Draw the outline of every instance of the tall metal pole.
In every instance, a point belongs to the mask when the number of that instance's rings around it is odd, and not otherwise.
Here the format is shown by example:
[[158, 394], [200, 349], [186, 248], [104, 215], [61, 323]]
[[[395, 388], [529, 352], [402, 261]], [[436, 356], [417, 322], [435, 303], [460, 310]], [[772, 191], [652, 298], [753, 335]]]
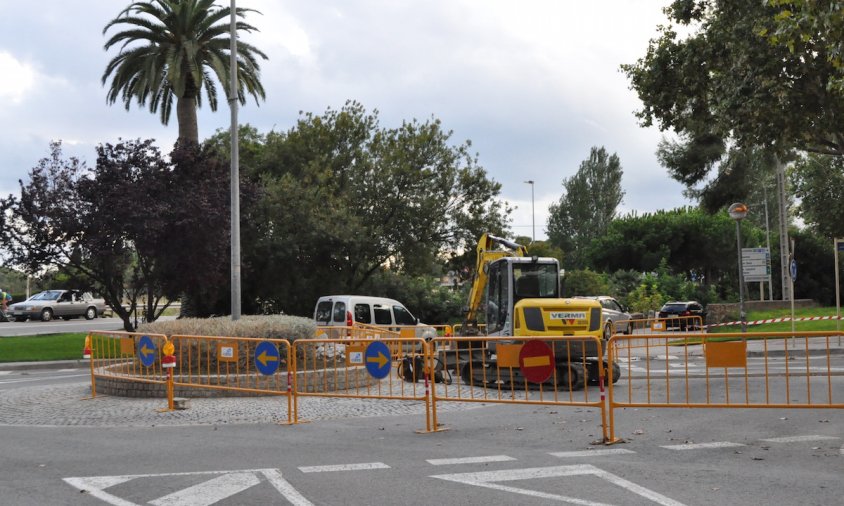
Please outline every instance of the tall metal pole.
[[535, 209], [534, 190], [535, 184], [534, 180], [528, 180], [524, 182], [531, 185], [531, 193], [532, 215], [532, 242], [535, 242]]
[[[769, 216], [768, 210], [767, 187], [763, 184], [764, 204], [765, 215], [766, 231], [766, 242], [768, 251], [769, 259], [770, 259], [771, 250], [770, 239]], [[772, 278], [769, 272], [768, 284], [769, 298], [770, 301], [773, 301]]]
[[230, 178], [231, 192], [231, 320], [240, 320], [241, 312], [241, 276], [240, 231], [239, 180], [238, 110], [237, 59], [236, 0], [231, 0], [230, 33], [231, 44], [230, 49], [230, 81], [229, 102], [231, 113], [231, 124], [230, 128], [231, 142], [231, 174]]
[[736, 203], [731, 205], [728, 211], [731, 218], [735, 220], [736, 224], [737, 251], [738, 255], [739, 287], [739, 299], [740, 311], [741, 331], [746, 332], [747, 328], [746, 319], [746, 315], [744, 307], [744, 284], [742, 258], [740, 223], [747, 215], [748, 209], [746, 205], [741, 203]]
[[790, 253], [789, 248], [789, 242], [787, 226], [788, 222], [786, 198], [785, 193], [785, 167], [778, 158], [775, 159], [776, 169], [777, 191], [779, 220], [781, 281], [782, 291], [782, 300], [787, 301], [791, 300], [793, 296], [790, 285], [789, 264]]

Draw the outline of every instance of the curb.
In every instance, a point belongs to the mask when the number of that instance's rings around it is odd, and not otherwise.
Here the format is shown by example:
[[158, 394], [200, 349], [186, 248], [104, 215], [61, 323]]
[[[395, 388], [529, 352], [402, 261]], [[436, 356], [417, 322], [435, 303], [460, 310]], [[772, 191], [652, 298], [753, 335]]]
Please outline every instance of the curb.
[[80, 367], [88, 367], [90, 362], [86, 359], [80, 359], [76, 360], [51, 361], [31, 362], [18, 362], [0, 363], [0, 370], [10, 370], [61, 369]]

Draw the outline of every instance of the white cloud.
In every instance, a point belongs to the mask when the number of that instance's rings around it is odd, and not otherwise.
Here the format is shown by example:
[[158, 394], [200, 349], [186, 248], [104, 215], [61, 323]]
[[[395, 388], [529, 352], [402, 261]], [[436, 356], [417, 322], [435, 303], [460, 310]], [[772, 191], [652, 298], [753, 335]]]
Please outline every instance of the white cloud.
[[24, 100], [25, 96], [32, 92], [36, 79], [36, 72], [31, 65], [22, 62], [18, 60], [11, 54], [5, 51], [0, 51], [0, 91], [0, 101], [10, 101], [16, 104], [20, 103]]

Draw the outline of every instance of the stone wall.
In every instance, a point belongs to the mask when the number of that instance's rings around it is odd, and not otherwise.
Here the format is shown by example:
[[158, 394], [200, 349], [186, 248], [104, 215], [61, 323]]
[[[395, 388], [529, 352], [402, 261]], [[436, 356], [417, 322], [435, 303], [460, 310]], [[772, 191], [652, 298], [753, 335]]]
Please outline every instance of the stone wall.
[[[722, 323], [732, 321], [738, 321], [740, 312], [738, 303], [732, 303], [728, 304], [708, 304], [707, 311], [706, 324], [711, 324]], [[745, 301], [745, 311], [791, 309], [791, 302], [782, 300], [766, 301], [750, 300], [752, 301]], [[795, 309], [818, 307], [818, 303], [811, 299], [798, 299], [794, 301]]]
[[[231, 397], [248, 397], [284, 394], [287, 390], [287, 375], [282, 373], [277, 376], [262, 378], [251, 375], [205, 376], [174, 376], [174, 396], [190, 398]], [[109, 369], [121, 367], [120, 365], [95, 369], [95, 382], [97, 394], [127, 397], [158, 398], [166, 397], [166, 382], [164, 377], [153, 380], [149, 377], [144, 380], [124, 374], [114, 372]], [[369, 387], [378, 383], [366, 371], [364, 367], [353, 367], [339, 373], [334, 370], [323, 370], [298, 372], [296, 380], [299, 392], [327, 392]], [[231, 390], [226, 387], [261, 389], [273, 392], [252, 392], [244, 390]]]

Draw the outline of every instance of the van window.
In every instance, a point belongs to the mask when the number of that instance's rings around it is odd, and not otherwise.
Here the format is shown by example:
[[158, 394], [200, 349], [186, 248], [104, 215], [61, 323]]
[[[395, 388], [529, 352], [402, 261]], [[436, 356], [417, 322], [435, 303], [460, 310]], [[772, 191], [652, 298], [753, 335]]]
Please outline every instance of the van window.
[[316, 315], [315, 320], [316, 318], [317, 323], [327, 324], [330, 323], [331, 317], [332, 301], [320, 301], [317, 306]]
[[393, 308], [395, 319], [397, 325], [416, 325], [416, 321], [412, 314], [408, 310], [402, 306], [398, 305], [394, 305]]
[[344, 302], [336, 302], [334, 306], [333, 319], [334, 323], [346, 323], [346, 306]]
[[354, 317], [356, 322], [367, 324], [371, 324], [371, 313], [369, 304], [363, 304], [359, 303], [354, 305]]
[[379, 305], [375, 305], [374, 310], [375, 324], [382, 325], [392, 325], [392, 320], [391, 311], [388, 306]]

